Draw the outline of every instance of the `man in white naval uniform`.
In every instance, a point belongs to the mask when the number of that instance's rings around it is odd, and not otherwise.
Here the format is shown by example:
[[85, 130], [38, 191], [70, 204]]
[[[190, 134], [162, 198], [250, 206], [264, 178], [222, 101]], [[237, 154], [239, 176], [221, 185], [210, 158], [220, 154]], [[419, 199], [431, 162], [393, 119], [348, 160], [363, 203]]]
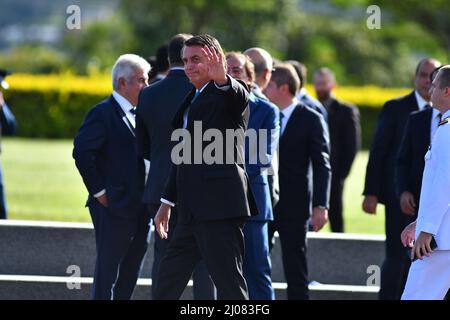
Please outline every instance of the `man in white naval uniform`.
[[[432, 104], [442, 115], [442, 119], [432, 141], [429, 150], [425, 156], [425, 166], [422, 183], [421, 196], [417, 221], [407, 227], [402, 235], [403, 244], [411, 244], [407, 234], [413, 230], [415, 224], [415, 241], [411, 254], [411, 259], [415, 256], [419, 259], [412, 263], [410, 269], [402, 300], [443, 299], [450, 286], [450, 65], [446, 65], [440, 69], [432, 83], [430, 90]], [[438, 246], [434, 251], [429, 247], [433, 236]]]

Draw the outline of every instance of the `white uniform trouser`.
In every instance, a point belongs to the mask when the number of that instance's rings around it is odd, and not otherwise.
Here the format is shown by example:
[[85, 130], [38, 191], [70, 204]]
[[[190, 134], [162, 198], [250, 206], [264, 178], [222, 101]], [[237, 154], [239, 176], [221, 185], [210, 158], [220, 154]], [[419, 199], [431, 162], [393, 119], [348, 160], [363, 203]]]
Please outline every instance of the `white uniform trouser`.
[[450, 250], [437, 250], [432, 252], [429, 257], [424, 256], [423, 260], [417, 260], [411, 264], [405, 288], [401, 300], [443, 300], [450, 286]]

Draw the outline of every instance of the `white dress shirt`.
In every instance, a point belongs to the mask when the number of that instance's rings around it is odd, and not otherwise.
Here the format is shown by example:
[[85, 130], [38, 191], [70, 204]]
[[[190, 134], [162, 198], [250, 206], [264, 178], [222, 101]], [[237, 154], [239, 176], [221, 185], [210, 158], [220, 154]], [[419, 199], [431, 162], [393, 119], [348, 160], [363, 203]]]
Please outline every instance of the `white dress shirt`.
[[[420, 202], [416, 230], [416, 238], [423, 231], [434, 235], [438, 246], [437, 250], [450, 250], [450, 174], [450, 149], [448, 145], [450, 138], [450, 124], [446, 123], [438, 127], [429, 150], [425, 156], [425, 167], [423, 177]], [[450, 110], [443, 115], [443, 119], [450, 117]]]
[[130, 122], [134, 129], [136, 125], [135, 120], [135, 114], [134, 114], [130, 111], [135, 108], [127, 99], [115, 91], [113, 91], [112, 95], [119, 105], [124, 112], [127, 118]]
[[419, 109], [419, 110], [423, 110], [427, 104], [428, 105], [431, 106], [431, 103], [430, 103], [423, 99], [423, 98], [416, 90], [414, 91], [416, 99]]
[[[282, 118], [281, 121], [280, 136], [283, 134], [290, 117], [292, 114], [295, 108], [298, 104], [300, 102], [296, 99], [298, 98], [294, 98], [292, 103], [287, 107], [282, 110], [280, 110], [280, 117]], [[282, 113], [283, 116], [281, 116]]]

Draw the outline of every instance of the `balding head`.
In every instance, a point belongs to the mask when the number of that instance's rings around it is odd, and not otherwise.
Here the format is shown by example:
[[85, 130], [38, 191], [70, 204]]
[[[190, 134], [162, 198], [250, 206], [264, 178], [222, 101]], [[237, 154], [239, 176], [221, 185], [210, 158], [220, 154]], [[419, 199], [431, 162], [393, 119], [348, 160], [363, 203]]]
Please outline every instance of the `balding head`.
[[416, 67], [415, 80], [414, 85], [415, 83], [415, 89], [420, 95], [424, 100], [429, 101], [430, 99], [430, 95], [429, 91], [431, 86], [431, 75], [435, 69], [441, 65], [441, 63], [435, 59], [431, 58], [425, 58], [420, 60]]
[[319, 100], [323, 103], [331, 97], [332, 91], [335, 88], [336, 84], [334, 73], [328, 68], [323, 67], [318, 69], [314, 74], [314, 85], [317, 96]]
[[261, 48], [254, 47], [254, 48], [247, 49], [244, 53], [246, 55], [250, 58], [255, 68], [255, 73], [256, 77], [255, 82], [263, 91], [265, 89], [270, 80], [271, 75], [273, 67], [273, 60], [270, 54], [265, 50]]

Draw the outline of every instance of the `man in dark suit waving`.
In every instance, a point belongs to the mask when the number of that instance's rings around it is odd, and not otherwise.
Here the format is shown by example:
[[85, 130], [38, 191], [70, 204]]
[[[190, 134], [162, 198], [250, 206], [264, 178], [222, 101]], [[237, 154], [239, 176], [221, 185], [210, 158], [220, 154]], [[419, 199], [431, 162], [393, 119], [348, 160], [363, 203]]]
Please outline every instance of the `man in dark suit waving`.
[[[176, 144], [170, 139], [173, 130], [172, 120], [185, 98], [193, 88], [183, 69], [183, 62], [181, 56], [181, 50], [184, 46], [184, 42], [193, 35], [179, 34], [171, 39], [168, 49], [170, 69], [168, 75], [163, 79], [144, 89], [140, 94], [136, 117], [136, 125], [138, 148], [139, 155], [151, 162], [149, 174], [143, 196], [143, 201], [147, 206], [152, 220], [156, 214], [160, 204], [160, 199], [170, 171], [171, 162], [170, 157], [172, 148]], [[195, 270], [193, 276], [194, 284], [193, 288], [194, 294], [194, 299], [203, 300], [210, 300], [215, 298], [215, 289], [203, 263], [200, 263]], [[154, 246], [154, 259], [152, 267], [152, 293], [155, 290], [160, 261], [165, 253], [168, 243], [171, 238], [172, 232], [167, 239], [162, 239], [156, 235]], [[177, 219], [177, 208], [173, 208], [170, 223], [170, 229], [175, 230]]]
[[105, 300], [114, 299], [130, 299], [136, 283], [147, 248], [150, 218], [141, 201], [145, 171], [143, 161], [138, 161], [135, 128], [135, 110], [140, 92], [147, 84], [150, 65], [141, 57], [131, 54], [119, 56], [112, 70], [113, 86], [114, 91], [111, 96], [97, 105], [89, 111], [74, 141], [73, 157], [90, 196], [87, 202], [94, 226], [96, 239], [97, 255], [94, 277], [93, 298]]
[[273, 236], [274, 232], [278, 231], [281, 243], [283, 264], [288, 287], [287, 292], [288, 299], [309, 299], [308, 288], [306, 250], [306, 235], [310, 216], [313, 230], [318, 231], [326, 224], [328, 217], [329, 196], [331, 177], [331, 171], [329, 159], [329, 137], [325, 122], [322, 115], [301, 103], [295, 98], [299, 85], [299, 80], [294, 68], [290, 65], [277, 65], [272, 74], [271, 80], [265, 91], [268, 98], [280, 108], [281, 126], [279, 144], [279, 172], [280, 198], [274, 212], [274, 220], [269, 229], [269, 238]]
[[391, 100], [385, 103], [380, 113], [374, 137], [370, 151], [365, 180], [363, 210], [370, 214], [375, 214], [378, 202], [385, 204], [386, 250], [386, 256], [381, 269], [381, 282], [379, 299], [396, 300], [400, 299], [406, 279], [410, 262], [406, 255], [399, 239], [402, 231], [413, 219], [402, 213], [395, 187], [395, 170], [397, 157], [407, 120], [411, 112], [426, 108], [430, 99], [429, 90], [431, 84], [430, 77], [433, 70], [441, 64], [433, 59], [427, 58], [421, 60], [417, 66], [415, 76], [415, 90], [406, 96]]
[[[173, 237], [161, 262], [155, 292], [155, 299], [179, 299], [197, 262], [203, 258], [218, 292], [218, 299], [248, 299], [248, 292], [246, 283], [242, 273], [242, 264], [244, 252], [244, 239], [242, 231], [247, 217], [257, 212], [248, 184], [248, 178], [244, 169], [244, 135], [248, 120], [248, 90], [241, 83], [226, 75], [226, 62], [221, 46], [216, 39], [208, 35], [199, 35], [186, 40], [182, 53], [185, 72], [195, 87], [186, 98], [174, 118], [174, 126], [177, 134], [184, 134], [184, 138], [181, 161], [172, 153], [172, 165], [170, 177], [162, 198], [162, 204], [155, 218], [156, 229], [162, 238], [167, 238], [171, 207], [178, 206], [178, 222]], [[216, 147], [212, 153], [209, 141], [215, 139]], [[237, 136], [230, 139], [226, 134], [231, 131], [237, 132]], [[208, 139], [202, 136], [207, 133], [213, 135]], [[208, 129], [203, 133], [202, 128]]]

